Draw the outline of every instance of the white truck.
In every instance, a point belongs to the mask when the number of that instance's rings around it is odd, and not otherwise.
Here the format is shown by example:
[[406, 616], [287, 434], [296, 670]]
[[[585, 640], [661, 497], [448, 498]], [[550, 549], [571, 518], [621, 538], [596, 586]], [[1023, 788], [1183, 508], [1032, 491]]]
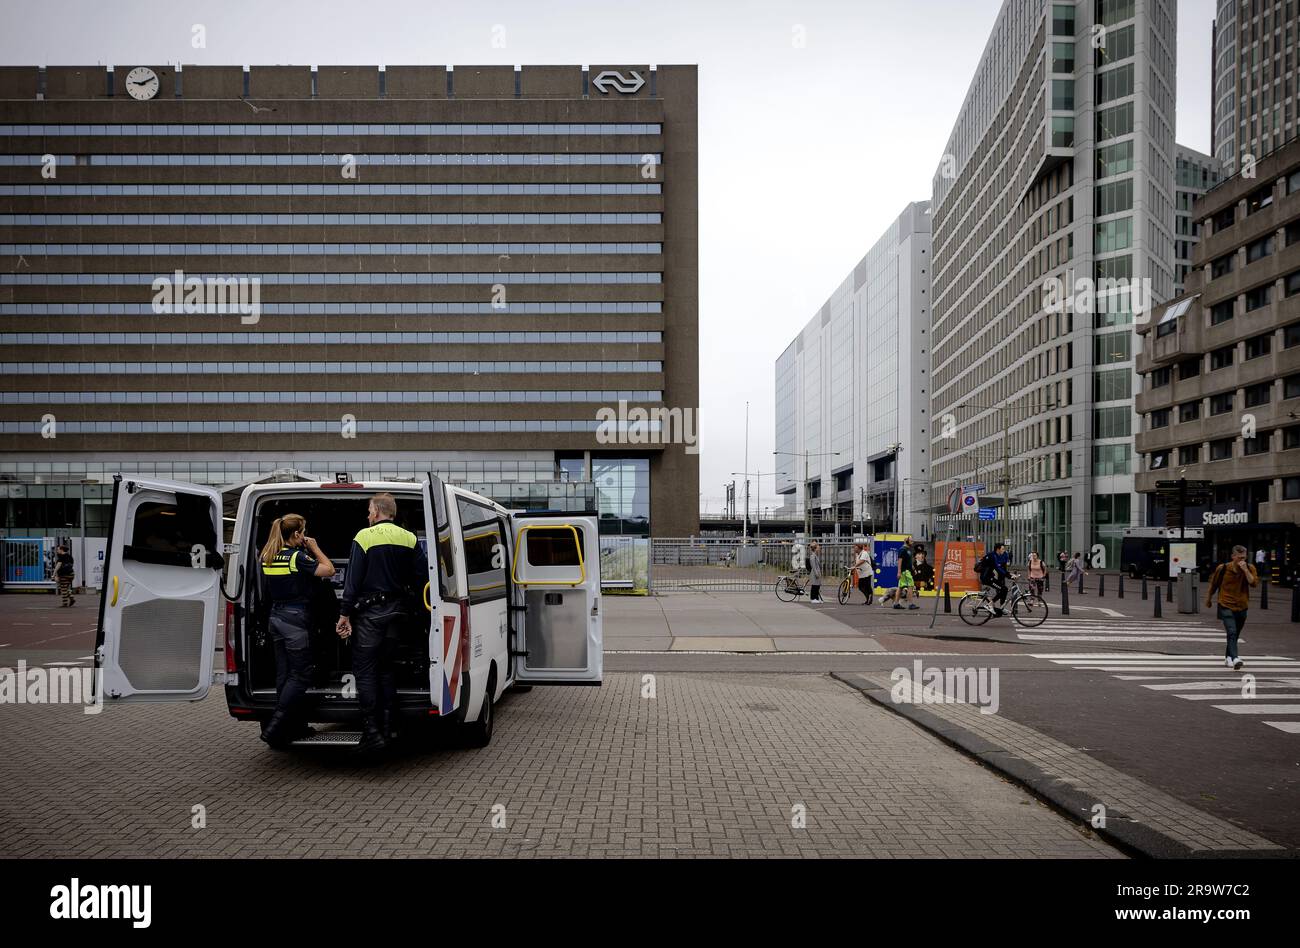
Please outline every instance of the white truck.
[[601, 684], [603, 667], [599, 540], [597, 518], [560, 512], [514, 511], [430, 474], [420, 482], [299, 482], [256, 484], [242, 490], [229, 542], [225, 543], [222, 494], [206, 486], [126, 475], [115, 477], [95, 658], [104, 704], [203, 700], [213, 684], [223, 684], [231, 716], [244, 721], [266, 721], [276, 701], [276, 670], [258, 556], [275, 518], [295, 512], [339, 571], [321, 582], [311, 606], [314, 666], [312, 723], [337, 724], [294, 743], [357, 744], [361, 734], [349, 644], [334, 633], [352, 537], [366, 525], [367, 500], [379, 491], [392, 494], [398, 503], [397, 523], [415, 533], [429, 560], [427, 583], [402, 632], [396, 655], [399, 727], [410, 727], [416, 719], [453, 721], [472, 745], [485, 746], [493, 734], [493, 703], [511, 686]]

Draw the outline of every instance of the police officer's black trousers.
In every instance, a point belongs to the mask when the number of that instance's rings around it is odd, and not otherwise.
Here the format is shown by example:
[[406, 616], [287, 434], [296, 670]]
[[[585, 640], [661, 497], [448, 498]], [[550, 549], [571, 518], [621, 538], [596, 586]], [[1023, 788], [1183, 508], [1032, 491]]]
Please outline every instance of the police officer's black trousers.
[[305, 604], [273, 604], [270, 615], [270, 628], [275, 652], [277, 700], [276, 713], [272, 720], [276, 731], [281, 734], [305, 724], [305, 714], [309, 699], [307, 693], [314, 674], [314, 665], [310, 642], [309, 620]]
[[400, 602], [381, 603], [357, 614], [352, 620], [354, 636], [353, 669], [355, 673], [358, 701], [364, 725], [384, 728], [386, 712], [395, 711], [397, 693], [394, 664], [400, 626], [406, 615]]

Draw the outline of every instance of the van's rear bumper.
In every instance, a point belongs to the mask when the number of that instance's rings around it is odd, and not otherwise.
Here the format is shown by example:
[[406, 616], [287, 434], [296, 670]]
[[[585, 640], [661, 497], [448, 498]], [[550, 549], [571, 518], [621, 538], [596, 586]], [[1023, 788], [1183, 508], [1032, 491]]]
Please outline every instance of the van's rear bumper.
[[[265, 700], [252, 699], [237, 686], [227, 685], [225, 689], [229, 715], [238, 720], [263, 720], [270, 717], [274, 711], [275, 703], [273, 699]], [[360, 709], [355, 699], [342, 699], [322, 698], [316, 702], [307, 715], [309, 722], [332, 723], [359, 723], [361, 718]], [[399, 694], [397, 712], [399, 717], [405, 719], [438, 717], [438, 709], [432, 705], [429, 696], [425, 694]]]

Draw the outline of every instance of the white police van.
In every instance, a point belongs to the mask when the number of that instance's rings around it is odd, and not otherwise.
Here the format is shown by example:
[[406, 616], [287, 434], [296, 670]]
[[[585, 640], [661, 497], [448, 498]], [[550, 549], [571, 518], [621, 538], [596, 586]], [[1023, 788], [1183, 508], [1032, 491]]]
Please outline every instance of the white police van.
[[[95, 657], [104, 704], [203, 700], [213, 684], [223, 684], [232, 717], [264, 722], [274, 710], [277, 676], [258, 556], [275, 518], [291, 512], [306, 517], [307, 531], [338, 568], [335, 577], [321, 580], [311, 607], [314, 666], [312, 724], [336, 724], [296, 743], [356, 744], [359, 739], [359, 712], [351, 666], [351, 643], [334, 634], [352, 537], [365, 526], [368, 500], [379, 491], [393, 494], [398, 508], [396, 522], [416, 534], [427, 553], [429, 571], [420, 602], [413, 602], [395, 654], [399, 725], [409, 727], [415, 719], [454, 721], [470, 744], [484, 746], [492, 739], [493, 703], [511, 686], [601, 684], [603, 663], [597, 518], [566, 513], [514, 511], [430, 474], [420, 482], [331, 483], [301, 482], [254, 484], [242, 490], [229, 543], [223, 543], [223, 502], [218, 490], [198, 485], [124, 475], [115, 478]], [[224, 605], [224, 642], [217, 640]]]

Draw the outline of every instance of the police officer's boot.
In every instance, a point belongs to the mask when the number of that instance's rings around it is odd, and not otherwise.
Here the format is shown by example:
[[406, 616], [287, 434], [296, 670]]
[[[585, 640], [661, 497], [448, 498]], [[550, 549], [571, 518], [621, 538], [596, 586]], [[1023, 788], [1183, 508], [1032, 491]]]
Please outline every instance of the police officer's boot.
[[370, 756], [378, 754], [387, 749], [388, 745], [387, 737], [381, 727], [381, 717], [374, 715], [364, 718], [361, 738], [356, 750], [359, 754]]
[[286, 713], [281, 710], [277, 710], [267, 723], [260, 736], [261, 739], [276, 750], [288, 748], [293, 738], [291, 731], [292, 723]]

